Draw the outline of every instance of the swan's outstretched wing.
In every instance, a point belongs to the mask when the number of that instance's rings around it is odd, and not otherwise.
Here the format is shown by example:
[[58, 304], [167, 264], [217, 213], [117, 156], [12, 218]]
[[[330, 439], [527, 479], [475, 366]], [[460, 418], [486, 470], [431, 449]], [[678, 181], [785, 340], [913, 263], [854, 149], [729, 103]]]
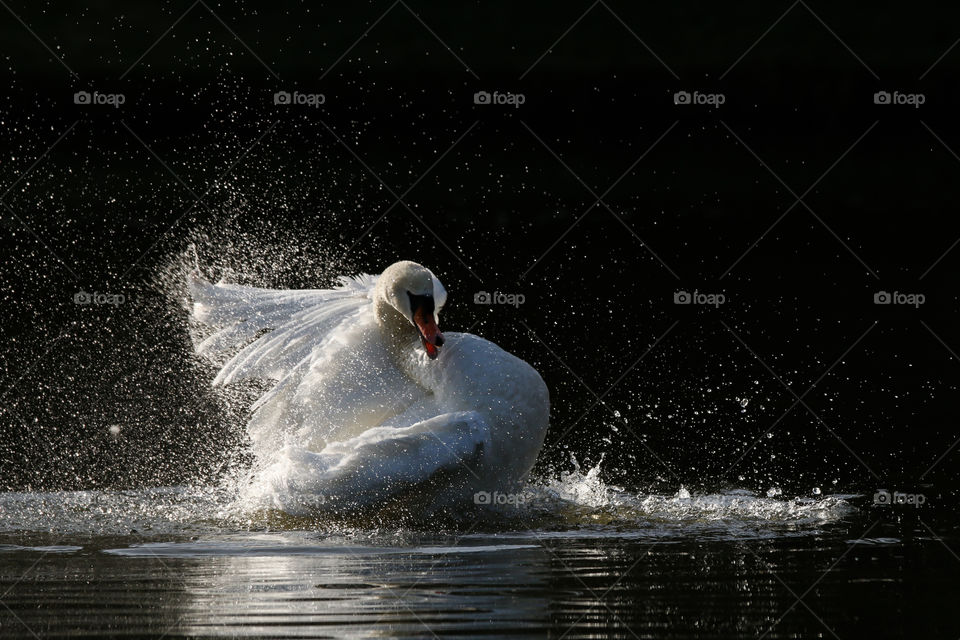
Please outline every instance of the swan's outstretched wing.
[[197, 352], [217, 362], [229, 357], [217, 375], [213, 385], [223, 385], [247, 379], [276, 380], [276, 384], [254, 403], [247, 431], [261, 454], [270, 455], [292, 440], [297, 445], [317, 452], [330, 442], [356, 436], [368, 428], [380, 426], [426, 396], [426, 392], [397, 368], [389, 357], [374, 318], [372, 296], [377, 277], [363, 275], [356, 278], [343, 278], [339, 288], [319, 290], [275, 290], [207, 282], [198, 278], [191, 278], [194, 320], [214, 327], [214, 333], [196, 345]]
[[262, 477], [264, 495], [273, 505], [291, 513], [330, 509], [340, 511], [382, 506], [384, 501], [409, 495], [425, 496], [424, 491], [432, 484], [445, 494], [437, 503], [449, 503], [451, 499], [467, 500], [490, 479], [485, 478], [483, 460], [484, 452], [489, 450], [491, 434], [488, 424], [479, 412], [468, 411], [442, 414], [405, 427], [382, 427], [370, 429], [352, 439], [331, 443], [318, 454], [295, 446], [288, 446], [279, 451], [274, 463]]
[[[190, 292], [193, 301], [192, 318], [199, 323], [214, 327], [215, 332], [195, 346], [197, 353], [217, 362], [234, 354], [223, 366], [214, 381], [216, 385], [257, 378], [282, 379], [317, 348], [345, 319], [372, 307], [372, 294], [377, 276], [364, 275], [340, 278], [340, 286], [332, 289], [296, 290], [277, 290], [222, 283], [214, 284], [194, 275], [189, 278]], [[264, 331], [272, 332], [249, 343]]]

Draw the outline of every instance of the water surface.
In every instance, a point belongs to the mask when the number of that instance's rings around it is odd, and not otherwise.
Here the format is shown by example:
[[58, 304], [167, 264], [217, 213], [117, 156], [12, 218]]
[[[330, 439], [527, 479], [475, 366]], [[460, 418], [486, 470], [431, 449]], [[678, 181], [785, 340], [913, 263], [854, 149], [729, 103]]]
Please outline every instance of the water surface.
[[674, 496], [637, 495], [607, 487], [588, 474], [537, 488], [534, 500], [514, 514], [491, 514], [438, 531], [381, 524], [356, 527], [238, 511], [225, 492], [209, 489], [168, 488], [134, 492], [5, 493], [0, 500], [0, 630], [4, 637], [154, 636], [287, 637], [552, 637], [557, 638], [738, 637], [957, 637], [960, 623], [952, 612], [960, 563], [949, 551], [950, 535], [937, 539], [922, 520], [866, 507], [854, 495], [797, 499], [757, 496], [741, 491], [699, 496], [682, 491]]

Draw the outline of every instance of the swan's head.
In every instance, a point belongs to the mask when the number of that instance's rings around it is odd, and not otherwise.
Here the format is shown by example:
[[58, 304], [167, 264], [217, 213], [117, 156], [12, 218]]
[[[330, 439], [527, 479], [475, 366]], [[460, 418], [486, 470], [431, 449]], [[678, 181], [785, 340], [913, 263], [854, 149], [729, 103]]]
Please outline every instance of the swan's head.
[[400, 261], [387, 268], [378, 279], [376, 291], [376, 301], [380, 303], [384, 302], [406, 320], [419, 335], [420, 341], [431, 360], [437, 358], [444, 339], [438, 327], [438, 313], [446, 301], [447, 292], [433, 273], [421, 265], [411, 261]]

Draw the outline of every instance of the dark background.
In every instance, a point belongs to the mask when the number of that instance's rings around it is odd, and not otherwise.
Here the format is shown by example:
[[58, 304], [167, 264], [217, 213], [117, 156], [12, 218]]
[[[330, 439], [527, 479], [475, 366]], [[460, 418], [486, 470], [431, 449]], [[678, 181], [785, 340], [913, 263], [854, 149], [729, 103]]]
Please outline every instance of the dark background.
[[[243, 392], [212, 393], [212, 367], [192, 359], [180, 280], [184, 251], [193, 243], [208, 275], [274, 287], [327, 286], [338, 273], [377, 272], [397, 259], [417, 259], [438, 274], [451, 294], [440, 327], [479, 333], [534, 364], [551, 387], [553, 422], [540, 466], [546, 472], [601, 460], [606, 478], [645, 491], [783, 488], [786, 495], [917, 490], [942, 503], [953, 493], [958, 463], [957, 386], [960, 376], [956, 273], [959, 259], [956, 182], [960, 175], [957, 72], [960, 61], [960, 11], [943, 3], [669, 3], [409, 3], [98, 3], [88, 6], [11, 1], [0, 12], [3, 88], [0, 92], [0, 232], [2, 236], [0, 486], [12, 489], [119, 487], [209, 481], [243, 457]], [[275, 91], [324, 93], [323, 107], [273, 105]], [[523, 106], [474, 105], [473, 93], [480, 90], [523, 93]], [[724, 293], [721, 308], [675, 305], [675, 291]], [[872, 303], [878, 290], [924, 294], [921, 308]], [[476, 291], [522, 293], [521, 307], [474, 305]], [[122, 107], [73, 104], [74, 91], [124, 94]], [[724, 94], [721, 107], [673, 104], [675, 91]], [[923, 106], [874, 105], [874, 92], [923, 93]], [[77, 291], [123, 294], [120, 306], [74, 304]]]

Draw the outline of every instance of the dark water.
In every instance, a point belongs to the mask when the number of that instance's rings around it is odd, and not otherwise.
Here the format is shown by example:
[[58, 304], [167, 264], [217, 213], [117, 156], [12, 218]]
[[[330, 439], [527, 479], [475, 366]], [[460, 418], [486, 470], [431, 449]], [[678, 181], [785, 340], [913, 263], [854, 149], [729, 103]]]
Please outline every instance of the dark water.
[[388, 537], [339, 541], [308, 533], [237, 534], [145, 542], [136, 536], [89, 540], [7, 539], [36, 547], [1, 547], [5, 612], [0, 618], [4, 635], [78, 636], [92, 633], [296, 637], [517, 637], [955, 637], [960, 628], [956, 617], [947, 613], [956, 601], [957, 561], [926, 534], [907, 542], [883, 536], [883, 529], [859, 523], [800, 538], [758, 537], [743, 541], [705, 540], [679, 534], [663, 541], [616, 531], [529, 532], [454, 536], [409, 536], [398, 545]]
[[578, 477], [539, 495], [538, 500], [553, 499], [542, 509], [481, 518], [446, 532], [423, 533], [412, 529], [333, 527], [240, 513], [221, 497], [206, 491], [176, 489], [130, 493], [6, 494], [0, 512], [0, 632], [5, 637], [151, 636], [156, 637], [552, 637], [556, 638], [831, 637], [957, 637], [960, 621], [954, 613], [960, 561], [950, 547], [959, 548], [956, 529], [899, 507], [871, 508], [855, 496], [797, 499], [755, 497], [743, 492], [705, 496], [633, 496]]

